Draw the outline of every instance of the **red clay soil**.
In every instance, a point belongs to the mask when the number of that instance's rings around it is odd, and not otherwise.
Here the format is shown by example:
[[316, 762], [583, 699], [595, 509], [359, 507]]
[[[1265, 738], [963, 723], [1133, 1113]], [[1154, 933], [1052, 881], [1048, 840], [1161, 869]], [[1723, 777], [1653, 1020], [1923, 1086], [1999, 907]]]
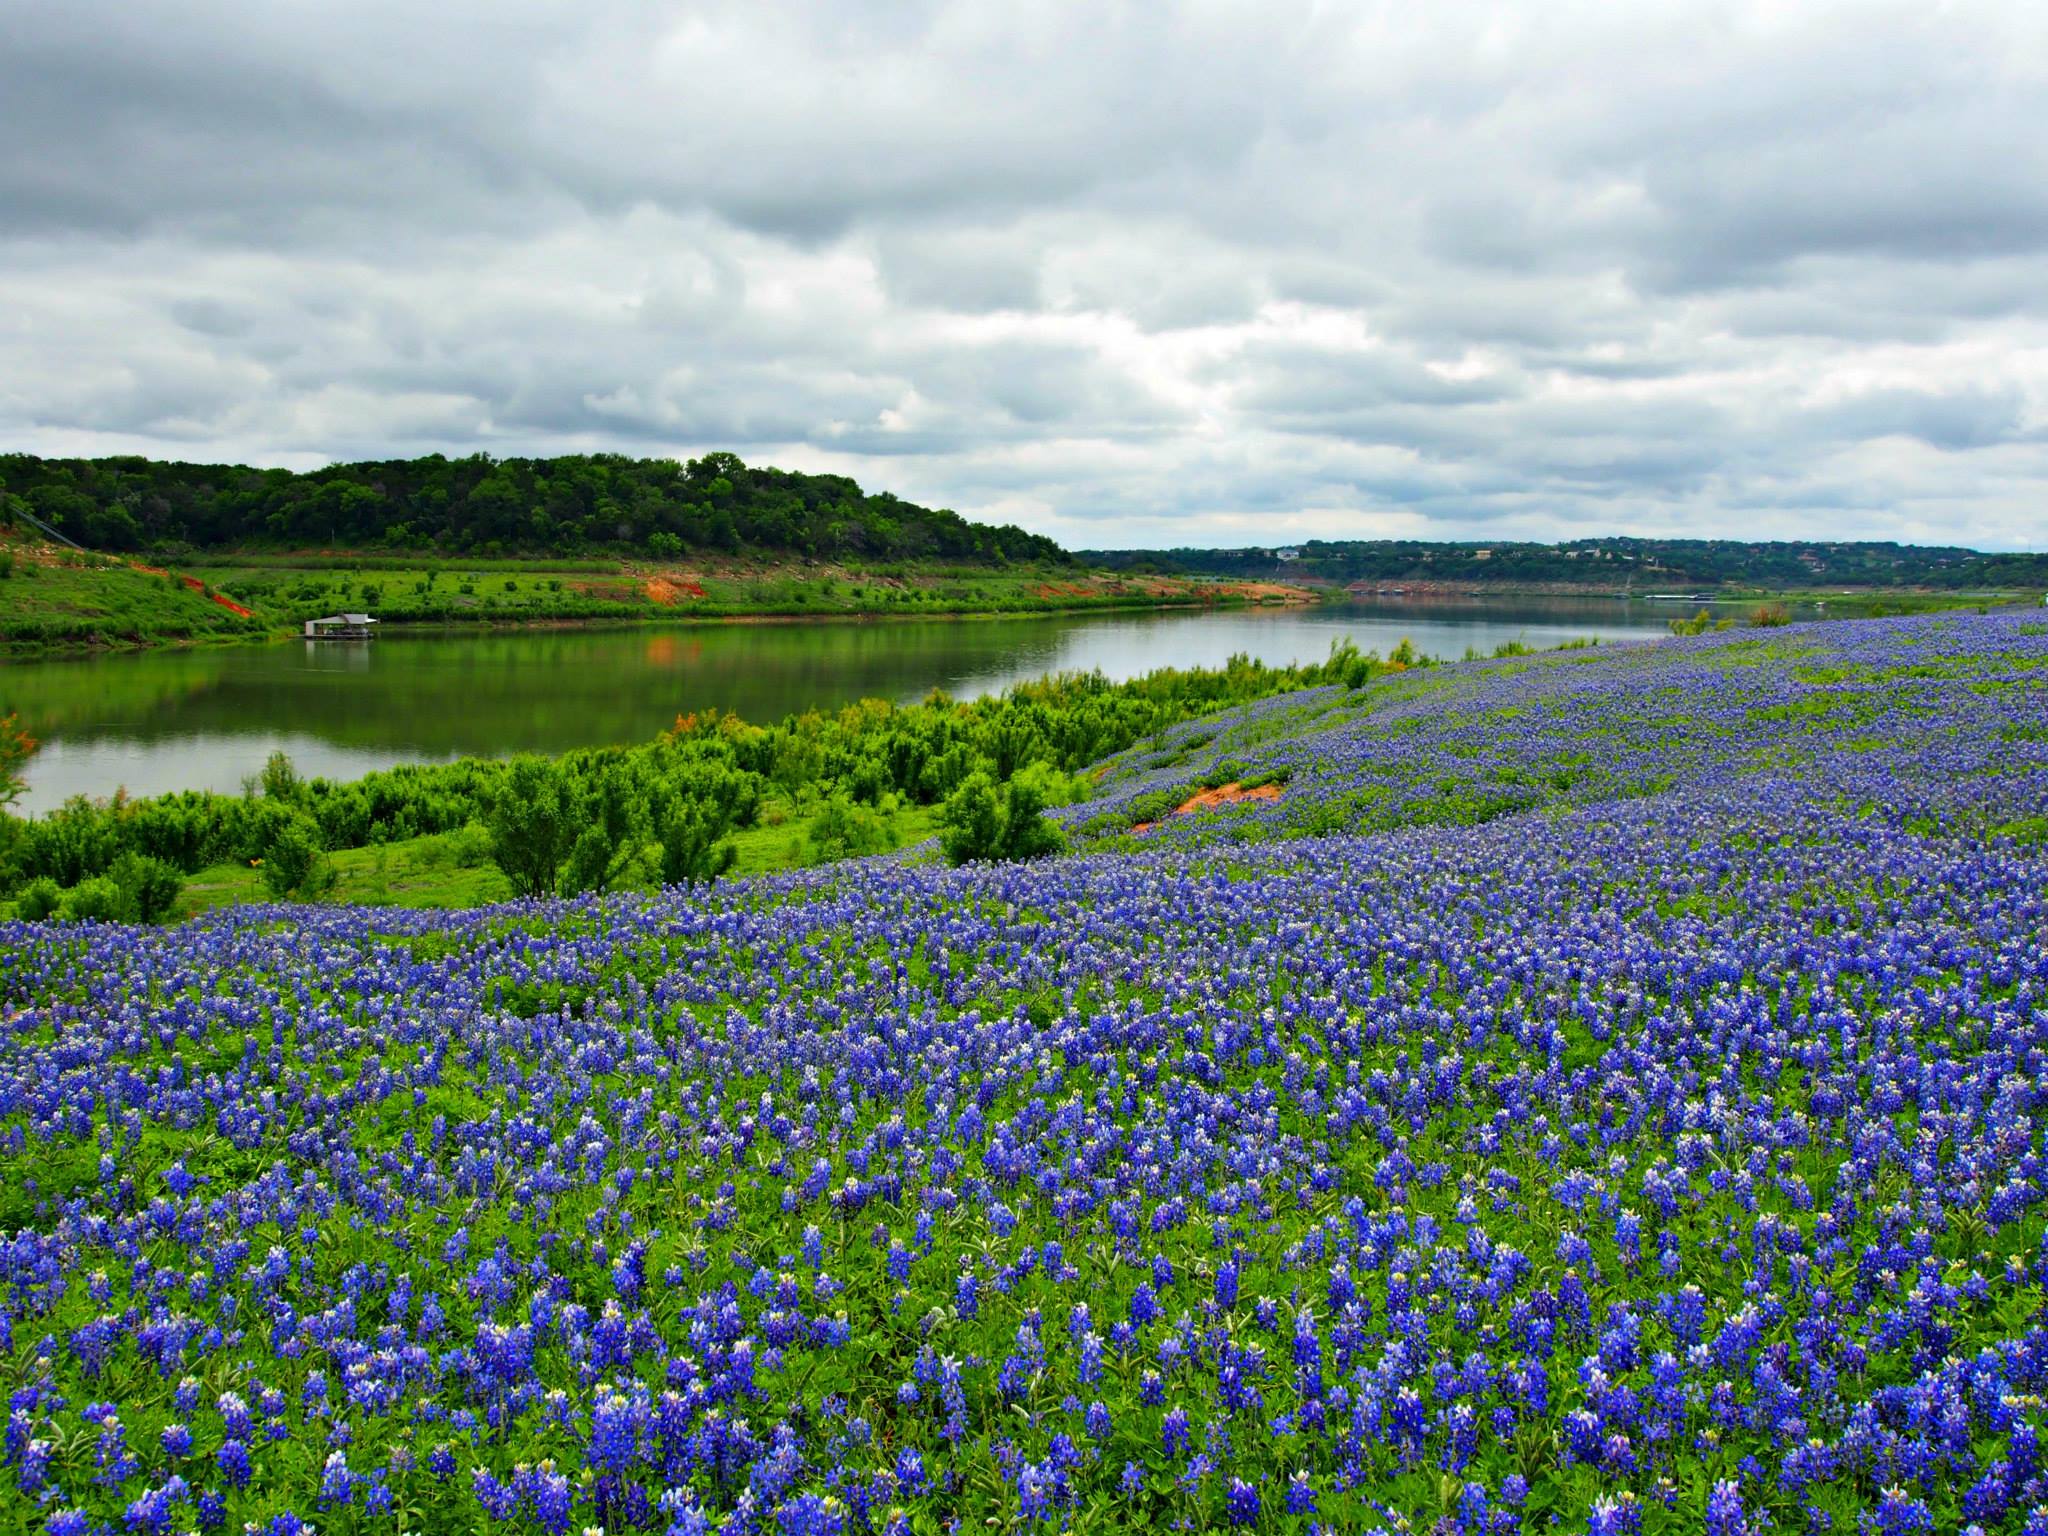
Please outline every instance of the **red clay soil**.
[[255, 616], [252, 610], [217, 592], [206, 592], [204, 582], [197, 578], [186, 576], [181, 578], [185, 585], [208, 596], [213, 602], [244, 618], [251, 618]]
[[[178, 578], [185, 586], [206, 596], [213, 602], [242, 617], [249, 618], [255, 616], [252, 610], [216, 592], [207, 592], [205, 583], [201, 579], [187, 575]], [[143, 574], [162, 576], [169, 574], [164, 569], [137, 564], [132, 568]]]
[[[1247, 800], [1276, 800], [1282, 797], [1283, 787], [1277, 783], [1268, 783], [1249, 788], [1235, 781], [1198, 792], [1174, 809], [1172, 815], [1185, 815]], [[1134, 833], [1144, 832], [1158, 825], [1155, 820], [1134, 824], [1130, 830]]]
[[647, 597], [656, 604], [663, 606], [671, 606], [681, 598], [702, 599], [707, 593], [697, 581], [687, 578], [673, 578], [656, 576], [646, 580], [645, 589]]
[[1094, 590], [1087, 586], [1071, 583], [1041, 582], [1032, 588], [1033, 595], [1043, 600], [1052, 600], [1064, 597], [1087, 597], [1096, 595]]

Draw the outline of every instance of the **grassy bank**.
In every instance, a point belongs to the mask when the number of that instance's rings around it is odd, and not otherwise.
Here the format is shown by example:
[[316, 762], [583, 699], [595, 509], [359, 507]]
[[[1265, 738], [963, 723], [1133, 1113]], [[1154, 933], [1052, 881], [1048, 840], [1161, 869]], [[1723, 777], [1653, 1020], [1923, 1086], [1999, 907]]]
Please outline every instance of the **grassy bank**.
[[1048, 565], [983, 566], [928, 561], [855, 566], [800, 560], [652, 561], [583, 559], [481, 560], [334, 551], [247, 551], [188, 557], [173, 574], [111, 557], [86, 556], [18, 536], [5, 543], [11, 573], [0, 580], [0, 646], [15, 654], [139, 648], [287, 634], [317, 615], [358, 609], [394, 625], [528, 625], [654, 623], [702, 620], [941, 616], [1306, 601], [1307, 595], [1278, 584], [1112, 574]]
[[113, 557], [83, 554], [0, 527], [0, 649], [19, 654], [142, 645], [187, 644], [259, 638], [277, 627], [272, 619], [235, 612], [202, 574], [186, 578]]
[[[373, 846], [333, 850], [328, 856], [335, 882], [321, 897], [328, 904], [433, 909], [471, 908], [512, 899], [511, 885], [489, 859], [488, 838], [479, 829], [466, 835], [462, 831], [411, 838]], [[749, 876], [808, 867], [831, 860], [815, 843], [814, 832], [822, 806], [816, 803], [804, 807], [780, 796], [764, 804], [758, 824], [734, 834], [734, 875]], [[256, 863], [221, 861], [197, 871], [187, 880], [179, 911], [184, 915], [272, 900]], [[936, 807], [898, 804], [881, 812], [889, 848], [904, 849], [929, 839], [936, 830]], [[654, 890], [651, 877], [626, 882], [621, 889]]]
[[637, 747], [583, 748], [552, 760], [473, 758], [384, 769], [347, 782], [302, 778], [282, 752], [237, 796], [193, 791], [134, 800], [73, 798], [53, 812], [26, 821], [0, 814], [0, 892], [17, 916], [93, 916], [142, 894], [146, 874], [170, 887], [148, 910], [163, 915], [290, 894], [349, 904], [472, 905], [517, 894], [634, 889], [731, 873], [756, 874], [900, 848], [929, 839], [955, 792], [1026, 778], [1035, 805], [1065, 806], [1083, 793], [1077, 771], [1169, 724], [1317, 681], [1401, 666], [1408, 648], [1383, 664], [1341, 646], [1325, 664], [1271, 669], [1239, 657], [1222, 669], [1164, 670], [1116, 684], [1097, 674], [1064, 674], [963, 703], [938, 694], [903, 707], [872, 698], [830, 714], [807, 712], [761, 727], [715, 711], [680, 716], [665, 735]]

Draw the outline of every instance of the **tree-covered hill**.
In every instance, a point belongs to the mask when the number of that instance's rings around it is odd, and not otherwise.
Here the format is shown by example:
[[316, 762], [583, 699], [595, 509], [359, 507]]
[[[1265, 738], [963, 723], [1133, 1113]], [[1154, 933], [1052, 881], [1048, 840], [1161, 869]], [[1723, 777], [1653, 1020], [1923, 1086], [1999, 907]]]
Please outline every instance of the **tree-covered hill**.
[[1447, 543], [1410, 540], [1312, 541], [1289, 547], [1080, 552], [1078, 558], [1099, 567], [1235, 577], [1270, 576], [1338, 582], [1563, 583], [1642, 591], [1734, 585], [1784, 590], [1824, 587], [1921, 587], [1968, 590], [2048, 587], [2048, 553], [1987, 553], [1958, 547], [1923, 547], [1886, 542], [1756, 541], [1614, 537], [1581, 539], [1562, 543]]
[[132, 550], [184, 543], [199, 548], [252, 544], [379, 546], [403, 550], [436, 548], [478, 554], [630, 548], [666, 558], [692, 551], [760, 550], [829, 558], [1068, 561], [1056, 542], [1012, 526], [989, 526], [881, 493], [866, 493], [851, 478], [749, 466], [728, 452], [687, 461], [606, 455], [495, 459], [483, 454], [333, 465], [311, 472], [160, 461], [147, 458], [46, 459], [20, 454], [0, 455], [0, 512], [24, 510], [79, 542], [103, 550]]

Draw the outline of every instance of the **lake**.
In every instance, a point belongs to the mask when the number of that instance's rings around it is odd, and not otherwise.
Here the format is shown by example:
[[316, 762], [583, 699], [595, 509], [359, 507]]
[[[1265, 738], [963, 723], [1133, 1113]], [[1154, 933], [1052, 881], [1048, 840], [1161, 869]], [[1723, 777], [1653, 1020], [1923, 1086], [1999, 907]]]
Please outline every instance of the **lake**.
[[1421, 602], [1414, 599], [1300, 608], [996, 618], [391, 634], [366, 645], [298, 642], [0, 665], [0, 715], [16, 711], [39, 742], [18, 813], [44, 813], [74, 793], [151, 795], [190, 787], [234, 792], [274, 749], [287, 750], [304, 774], [346, 779], [394, 763], [646, 741], [684, 712], [720, 708], [757, 722], [876, 696], [908, 703], [936, 687], [969, 698], [1054, 671], [1097, 668], [1118, 679], [1164, 666], [1218, 665], [1239, 651], [1272, 664], [1320, 660], [1339, 636], [1383, 654], [1408, 637], [1426, 654], [1449, 659], [1516, 639], [1543, 649], [1572, 638], [1641, 639], [1662, 635], [1675, 607], [1610, 599]]

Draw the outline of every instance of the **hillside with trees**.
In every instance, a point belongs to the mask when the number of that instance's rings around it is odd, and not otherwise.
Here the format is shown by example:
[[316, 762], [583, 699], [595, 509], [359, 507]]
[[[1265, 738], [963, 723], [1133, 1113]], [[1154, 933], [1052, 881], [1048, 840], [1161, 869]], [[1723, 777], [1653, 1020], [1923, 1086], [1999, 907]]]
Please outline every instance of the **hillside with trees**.
[[325, 546], [482, 555], [634, 551], [665, 559], [695, 552], [771, 552], [826, 559], [1070, 562], [1057, 542], [1012, 526], [991, 526], [862, 488], [849, 477], [750, 466], [729, 452], [686, 461], [601, 454], [547, 458], [442, 457], [333, 465], [311, 472], [161, 461], [143, 457], [48, 459], [22, 454], [0, 455], [0, 514], [22, 510], [83, 545], [106, 551]]
[[2039, 588], [2048, 584], [2048, 553], [1987, 553], [1964, 548], [1912, 546], [1889, 542], [1703, 540], [1616, 537], [1579, 539], [1557, 544], [1428, 542], [1411, 540], [1311, 541], [1288, 547], [1079, 552], [1078, 559], [1106, 569], [1239, 578], [1270, 578], [1337, 583], [1436, 582], [1534, 586], [1556, 584], [1636, 591], [1733, 586], [1788, 590], [1834, 587], [1964, 590]]

